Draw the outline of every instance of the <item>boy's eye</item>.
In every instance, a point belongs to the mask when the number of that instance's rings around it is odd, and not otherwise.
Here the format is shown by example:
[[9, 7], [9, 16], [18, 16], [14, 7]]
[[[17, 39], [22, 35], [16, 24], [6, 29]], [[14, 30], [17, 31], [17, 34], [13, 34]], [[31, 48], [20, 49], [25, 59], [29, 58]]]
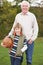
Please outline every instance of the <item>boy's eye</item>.
[[15, 29], [15, 31], [20, 31], [20, 29]]

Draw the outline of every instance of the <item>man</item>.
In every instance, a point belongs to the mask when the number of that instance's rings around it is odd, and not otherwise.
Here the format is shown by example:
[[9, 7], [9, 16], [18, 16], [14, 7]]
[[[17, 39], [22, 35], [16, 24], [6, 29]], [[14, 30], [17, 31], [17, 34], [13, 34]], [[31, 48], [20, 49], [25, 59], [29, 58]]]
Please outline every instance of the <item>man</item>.
[[21, 6], [21, 10], [22, 12], [16, 15], [16, 17], [12, 28], [9, 34], [9, 35], [13, 34], [15, 24], [18, 23], [20, 23], [22, 26], [23, 30], [23, 34], [26, 36], [28, 49], [27, 49], [26, 53], [27, 65], [31, 65], [32, 63], [32, 58], [34, 45], [34, 40], [37, 38], [38, 34], [38, 26], [36, 18], [34, 14], [30, 12], [29, 13], [30, 4], [26, 1], [22, 1]]

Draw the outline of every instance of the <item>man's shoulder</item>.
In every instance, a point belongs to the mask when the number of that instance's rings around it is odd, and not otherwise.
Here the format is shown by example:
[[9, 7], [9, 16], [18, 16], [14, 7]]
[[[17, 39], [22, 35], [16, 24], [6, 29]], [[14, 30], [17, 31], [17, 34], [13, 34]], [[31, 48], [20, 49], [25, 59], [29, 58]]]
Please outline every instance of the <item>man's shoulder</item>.
[[19, 18], [21, 14], [22, 13], [18, 13], [15, 17], [15, 19]]
[[15, 16], [17, 17], [21, 15], [21, 13], [19, 13]]
[[35, 16], [35, 14], [31, 12], [28, 12], [30, 15]]
[[34, 13], [30, 12], [29, 13], [32, 17], [36, 17]]

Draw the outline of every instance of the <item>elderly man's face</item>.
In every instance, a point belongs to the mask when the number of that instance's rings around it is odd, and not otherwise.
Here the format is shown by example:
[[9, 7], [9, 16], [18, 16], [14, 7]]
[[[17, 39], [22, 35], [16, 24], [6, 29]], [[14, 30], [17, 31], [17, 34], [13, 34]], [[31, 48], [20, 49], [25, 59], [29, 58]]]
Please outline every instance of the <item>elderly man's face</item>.
[[21, 7], [23, 13], [26, 14], [28, 12], [29, 8], [27, 4], [23, 4]]

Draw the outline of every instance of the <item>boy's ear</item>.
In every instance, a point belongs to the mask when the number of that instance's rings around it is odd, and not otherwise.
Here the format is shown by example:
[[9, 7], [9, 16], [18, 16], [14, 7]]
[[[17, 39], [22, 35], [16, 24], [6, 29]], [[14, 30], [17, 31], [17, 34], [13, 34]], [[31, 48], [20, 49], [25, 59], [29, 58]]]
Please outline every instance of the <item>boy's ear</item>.
[[22, 35], [22, 32], [20, 32], [20, 35]]
[[14, 34], [13, 32], [14, 36], [16, 35], [15, 31]]

